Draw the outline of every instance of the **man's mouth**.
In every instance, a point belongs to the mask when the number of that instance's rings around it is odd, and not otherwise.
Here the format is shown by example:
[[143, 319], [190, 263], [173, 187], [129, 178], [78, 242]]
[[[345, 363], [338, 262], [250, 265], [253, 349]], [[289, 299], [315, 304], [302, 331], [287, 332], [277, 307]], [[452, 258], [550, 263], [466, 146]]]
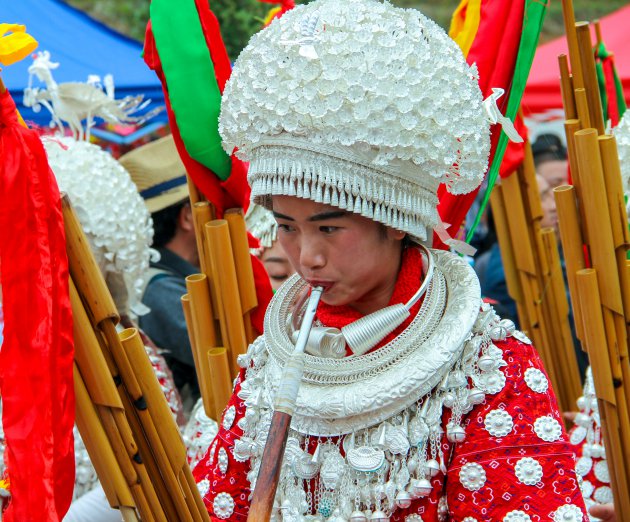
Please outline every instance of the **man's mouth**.
[[321, 280], [311, 279], [307, 279], [306, 281], [310, 286], [315, 287], [319, 286], [323, 288], [324, 292], [328, 291], [334, 284], [334, 282]]

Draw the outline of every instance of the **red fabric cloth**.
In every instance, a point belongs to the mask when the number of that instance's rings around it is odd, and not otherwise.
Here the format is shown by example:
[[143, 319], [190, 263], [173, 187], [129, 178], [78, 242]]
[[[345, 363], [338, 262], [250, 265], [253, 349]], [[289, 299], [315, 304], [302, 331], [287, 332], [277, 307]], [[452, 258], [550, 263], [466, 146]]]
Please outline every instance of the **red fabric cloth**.
[[[575, 457], [566, 440], [566, 434], [557, 442], [544, 442], [534, 433], [533, 422], [541, 417], [550, 416], [562, 423], [554, 394], [550, 389], [544, 393], [537, 393], [528, 387], [523, 378], [526, 368], [536, 368], [545, 371], [534, 347], [509, 338], [496, 344], [503, 352], [503, 358], [507, 365], [501, 369], [507, 380], [505, 387], [497, 394], [486, 396], [486, 400], [464, 416], [462, 423], [466, 428], [466, 441], [455, 446], [443, 437], [442, 448], [448, 461], [446, 476], [440, 473], [432, 480], [433, 492], [427, 497], [414, 500], [409, 508], [395, 511], [389, 519], [393, 522], [403, 521], [411, 514], [420, 515], [423, 522], [437, 522], [440, 497], [447, 496], [449, 520], [462, 522], [468, 516], [480, 521], [499, 521], [511, 511], [525, 508], [533, 521], [552, 521], [554, 512], [562, 505], [573, 504], [585, 512], [574, 471]], [[245, 521], [247, 517], [250, 489], [246, 475], [249, 470], [249, 462], [238, 462], [233, 458], [232, 451], [235, 440], [243, 436], [237, 422], [245, 416], [245, 405], [237, 395], [241, 388], [238, 382], [227, 407], [234, 406], [237, 414], [229, 430], [220, 424], [213, 451], [209, 451], [195, 468], [193, 473], [197, 481], [208, 479], [209, 489], [203, 500], [214, 522], [223, 520], [213, 515], [213, 499], [221, 492], [229, 494], [235, 502], [235, 509], [229, 521]], [[491, 436], [485, 428], [486, 413], [498, 409], [505, 409], [514, 419], [514, 428], [508, 436], [500, 438]], [[515, 476], [515, 463], [523, 457], [533, 457], [543, 466], [543, 481], [531, 486], [520, 483]], [[462, 466], [470, 462], [481, 463], [486, 473], [486, 482], [483, 488], [474, 492], [465, 488], [458, 477]], [[409, 299], [417, 286], [400, 284], [397, 302], [403, 302]], [[217, 462], [220, 448], [226, 449], [229, 461], [226, 474], [221, 473]], [[325, 317], [339, 325], [347, 320], [346, 313], [339, 307], [341, 318]], [[444, 427], [449, 420], [450, 414], [447, 410], [441, 423]], [[409, 269], [405, 261], [401, 273]]]
[[[479, 83], [484, 99], [492, 93], [492, 88], [504, 88], [505, 95], [497, 101], [501, 113], [505, 113], [521, 37], [525, 0], [496, 1], [484, 0], [481, 3], [481, 17], [476, 36], [466, 58], [469, 64], [476, 64], [479, 72]], [[444, 222], [450, 224], [448, 231], [451, 236], [455, 237], [479, 190], [463, 195], [455, 195], [448, 193], [445, 186], [441, 185], [438, 191], [438, 212]], [[501, 130], [500, 124], [492, 126], [490, 163], [493, 157]], [[447, 248], [434, 233], [434, 248]], [[512, 155], [518, 144], [509, 145], [507, 154]]]
[[0, 215], [0, 253], [4, 316], [4, 339], [0, 356], [0, 394], [2, 398], [2, 420], [6, 443], [5, 459], [11, 483], [12, 499], [3, 520], [24, 522], [60, 521], [71, 503], [74, 484], [74, 444], [72, 432], [74, 421], [73, 356], [72, 316], [68, 290], [68, 266], [59, 191], [53, 174], [48, 165], [44, 149], [37, 134], [18, 123], [15, 105], [9, 93], [0, 94]]

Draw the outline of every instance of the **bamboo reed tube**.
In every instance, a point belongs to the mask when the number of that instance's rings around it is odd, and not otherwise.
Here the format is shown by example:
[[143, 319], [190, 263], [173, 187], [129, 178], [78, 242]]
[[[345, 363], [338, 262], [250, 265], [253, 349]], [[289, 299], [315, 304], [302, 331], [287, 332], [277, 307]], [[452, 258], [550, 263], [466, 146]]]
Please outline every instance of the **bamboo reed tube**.
[[94, 405], [91, 401], [80, 372], [75, 363], [73, 370], [76, 405], [76, 423], [92, 462], [100, 480], [109, 503], [112, 508], [118, 508], [122, 506], [135, 507], [135, 502], [121, 470], [110, 443], [103, 429]]
[[569, 320], [569, 307], [558, 249], [556, 232], [551, 228], [546, 228], [541, 231], [545, 254], [549, 262], [550, 270], [550, 285], [546, 294], [551, 304], [550, 308], [552, 313], [552, 329], [558, 333], [559, 343], [556, 347], [561, 375], [561, 383], [566, 403], [573, 405], [582, 393], [582, 388], [579, 370], [575, 353], [575, 348]]
[[493, 190], [490, 197], [490, 201], [503, 262], [508, 292], [510, 296], [517, 304], [521, 329], [525, 331], [529, 330], [529, 323], [523, 303], [523, 292], [517, 271], [515, 267], [514, 251], [507, 224], [506, 210], [500, 185], [496, 185]]
[[209, 222], [212, 218], [210, 204], [206, 201], [201, 201], [195, 203], [192, 207], [193, 217], [193, 221], [195, 229], [195, 233], [198, 252], [200, 263], [200, 268], [202, 272], [208, 274], [209, 272], [209, 260], [207, 254], [207, 248], [205, 243], [206, 239], [203, 233], [205, 223]]
[[115, 408], [123, 407], [99, 344], [79, 296], [71, 278], [69, 278], [69, 290], [73, 316], [73, 324], [75, 355], [76, 362], [87, 385], [92, 401], [98, 404]]
[[203, 401], [205, 413], [208, 417], [218, 420], [211, 382], [211, 376], [207, 354], [209, 349], [214, 348], [217, 344], [216, 334], [212, 317], [208, 279], [205, 274], [195, 274], [186, 277], [186, 283], [189, 299], [190, 315], [195, 343], [192, 347], [197, 376]]
[[576, 273], [585, 268], [584, 255], [582, 245], [584, 244], [580, 230], [580, 223], [575, 196], [575, 187], [567, 185], [554, 188], [554, 194], [558, 217], [560, 233], [566, 267], [567, 280], [570, 291], [574, 322], [578, 339], [583, 342], [585, 341], [582, 311], [577, 292]]
[[[121, 342], [128, 356], [136, 369], [143, 395], [146, 399], [146, 409], [136, 409], [139, 418], [151, 444], [162, 474], [171, 494], [182, 520], [209, 520], [207, 512], [199, 513], [195, 500], [190, 496], [184, 497], [180, 478], [182, 469], [187, 466], [186, 450], [165, 398], [161, 390], [136, 329], [127, 329], [120, 333]], [[160, 426], [159, 432], [155, 427]]]
[[562, 9], [568, 45], [571, 68], [571, 72], [574, 79], [574, 87], [578, 88], [583, 86], [582, 69], [575, 26], [575, 19], [573, 7], [573, 0], [562, 0]]
[[595, 29], [596, 38], [596, 42], [597, 46], [601, 45], [602, 41], [601, 25], [599, 20], [594, 20], [593, 24]]
[[521, 239], [519, 243], [514, 243], [516, 264], [519, 269], [523, 270], [532, 275], [536, 273], [536, 268], [530, 236], [525, 216], [526, 214], [518, 176], [513, 175], [502, 179], [503, 194], [506, 202], [506, 208], [510, 208], [510, 212], [507, 213], [507, 219], [511, 234], [511, 237]]
[[580, 122], [581, 129], [591, 128], [592, 126], [587, 94], [585, 88], [576, 88], [574, 91], [576, 110], [577, 116]]
[[127, 389], [132, 396], [137, 396], [141, 395], [140, 388], [133, 369], [122, 347], [115, 327], [112, 321], [104, 320], [99, 326], [105, 338], [107, 347], [111, 355], [115, 362], [119, 372], [119, 376]]
[[[221, 295], [223, 306], [227, 338], [229, 342], [227, 346], [229, 356], [231, 375], [235, 376], [238, 371], [237, 359], [238, 355], [245, 353], [248, 345], [242, 318], [242, 312], [239, 295], [236, 271], [234, 265], [228, 223], [224, 220], [216, 220], [206, 224], [205, 230], [209, 248], [211, 252], [211, 260], [213, 277], [217, 285], [217, 293]], [[225, 346], [225, 336], [223, 340]]]
[[151, 496], [150, 501], [155, 518], [159, 521], [166, 522], [173, 520], [177, 520], [177, 513], [167, 488], [162, 478], [149, 443], [143, 433], [142, 426], [135, 412], [135, 409], [128, 394], [124, 390], [121, 394], [121, 399], [124, 405], [128, 421], [133, 433], [142, 434], [136, 438], [140, 455], [144, 464], [147, 477], [141, 477], [141, 482], [146, 483], [150, 481], [156, 496], [159, 505], [154, 504], [155, 501]]
[[248, 241], [246, 226], [243, 214], [243, 209], [231, 209], [226, 211], [224, 217], [228, 224], [230, 237], [236, 270], [239, 293], [241, 301], [241, 306], [243, 313], [248, 312], [255, 308], [258, 304], [257, 299]]
[[593, 125], [597, 130], [599, 134], [604, 134], [605, 127], [597, 77], [594, 58], [593, 47], [591, 37], [589, 24], [585, 22], [580, 22], [576, 24], [576, 29], [580, 59], [584, 84], [588, 101], [590, 119]]
[[118, 312], [99, 268], [92, 254], [89, 244], [78, 219], [72, 207], [68, 197], [65, 193], [62, 197], [62, 207], [66, 238], [66, 243], [69, 265], [69, 270], [78, 291], [85, 303], [94, 325], [97, 325], [106, 319], [110, 319], [116, 323], [119, 319]]
[[203, 196], [188, 174], [186, 176], [190, 202], [193, 207], [197, 203], [204, 200]]
[[[580, 175], [575, 144], [575, 133], [581, 129], [579, 120], [566, 120], [564, 125], [567, 141], [567, 150], [573, 186], [575, 186], [577, 201], [582, 201], [583, 196], [580, 181]], [[579, 204], [578, 209], [580, 217], [580, 227], [583, 239], [585, 244], [588, 244], [588, 231], [586, 225], [586, 218], [583, 206]]]
[[209, 361], [210, 379], [212, 386], [217, 422], [220, 421], [222, 413], [230, 398], [232, 391], [230, 375], [229, 363], [226, 349], [222, 347], [219, 347], [209, 350], [207, 356]]
[[588, 217], [586, 224], [590, 246], [590, 254], [592, 259], [593, 267], [597, 269], [597, 273], [601, 297], [604, 305], [616, 313], [623, 315], [623, 310], [621, 294], [618, 279], [612, 232], [610, 226], [610, 219], [598, 142], [596, 129], [587, 129], [576, 132], [575, 137], [576, 149], [582, 187], [582, 204]]
[[627, 440], [627, 432], [630, 425], [623, 426], [618, 414], [623, 411], [627, 412], [627, 404], [619, 404], [613, 381], [613, 377], [610, 367], [609, 351], [605, 349], [607, 342], [602, 313], [602, 306], [596, 270], [592, 269], [587, 269], [577, 272], [577, 282], [579, 296], [583, 309], [590, 312], [584, 314], [586, 341], [592, 368], [596, 394], [600, 403], [600, 411], [605, 419], [602, 423], [608, 460], [613, 464], [613, 494], [619, 495], [614, 498], [617, 514], [620, 520], [626, 520], [630, 513], [630, 499], [627, 494], [630, 483], [628, 479], [628, 458], [624, 453], [630, 449], [630, 445]]
[[564, 53], [558, 56], [559, 63], [561, 92], [565, 114], [565, 119], [572, 119], [577, 118], [577, 111], [575, 103], [574, 90], [573, 81], [569, 71], [568, 58]]

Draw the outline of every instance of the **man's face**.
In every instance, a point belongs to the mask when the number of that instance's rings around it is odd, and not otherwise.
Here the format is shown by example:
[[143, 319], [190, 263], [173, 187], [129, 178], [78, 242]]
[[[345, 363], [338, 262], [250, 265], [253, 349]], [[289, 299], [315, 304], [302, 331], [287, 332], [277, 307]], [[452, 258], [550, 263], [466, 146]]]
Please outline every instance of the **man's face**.
[[536, 172], [546, 180], [552, 190], [553, 189], [568, 182], [567, 176], [568, 174], [568, 164], [567, 160], [552, 160], [541, 162], [536, 168]]
[[287, 278], [295, 272], [286, 254], [279, 241], [275, 241], [271, 247], [265, 248], [260, 257], [261, 260], [269, 276], [272, 288], [275, 292], [286, 280]]
[[348, 305], [364, 314], [374, 311], [387, 305], [392, 294], [400, 266], [403, 233], [395, 231], [359, 215], [347, 212], [334, 207], [290, 196], [273, 196], [273, 211], [279, 226], [278, 239], [299, 275], [313, 286], [323, 285], [325, 289], [322, 300], [329, 305]]

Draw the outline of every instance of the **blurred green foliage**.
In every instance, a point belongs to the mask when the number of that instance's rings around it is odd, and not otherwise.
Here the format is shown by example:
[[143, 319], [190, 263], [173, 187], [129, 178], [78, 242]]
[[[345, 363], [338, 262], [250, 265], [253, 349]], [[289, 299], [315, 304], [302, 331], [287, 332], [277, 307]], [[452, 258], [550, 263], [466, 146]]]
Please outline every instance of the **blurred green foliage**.
[[[273, 5], [255, 0], [216, 0], [209, 3], [219, 20], [223, 36], [230, 58], [234, 61], [252, 34], [259, 30], [266, 14]], [[71, 4], [119, 31], [138, 40], [142, 40], [149, 14], [149, 0], [65, 0]], [[448, 29], [452, 13], [460, 0], [433, 0], [429, 1], [407, 0], [393, 0], [392, 3], [399, 6], [419, 8], [423, 13], [437, 21], [443, 28]], [[605, 15], [627, 4], [627, 0], [573, 0], [577, 20], [592, 20]], [[549, 6], [541, 38], [543, 42], [560, 35], [564, 33], [561, 4], [560, 0], [549, 1]], [[173, 6], [177, 6], [177, 0], [173, 0]]]

